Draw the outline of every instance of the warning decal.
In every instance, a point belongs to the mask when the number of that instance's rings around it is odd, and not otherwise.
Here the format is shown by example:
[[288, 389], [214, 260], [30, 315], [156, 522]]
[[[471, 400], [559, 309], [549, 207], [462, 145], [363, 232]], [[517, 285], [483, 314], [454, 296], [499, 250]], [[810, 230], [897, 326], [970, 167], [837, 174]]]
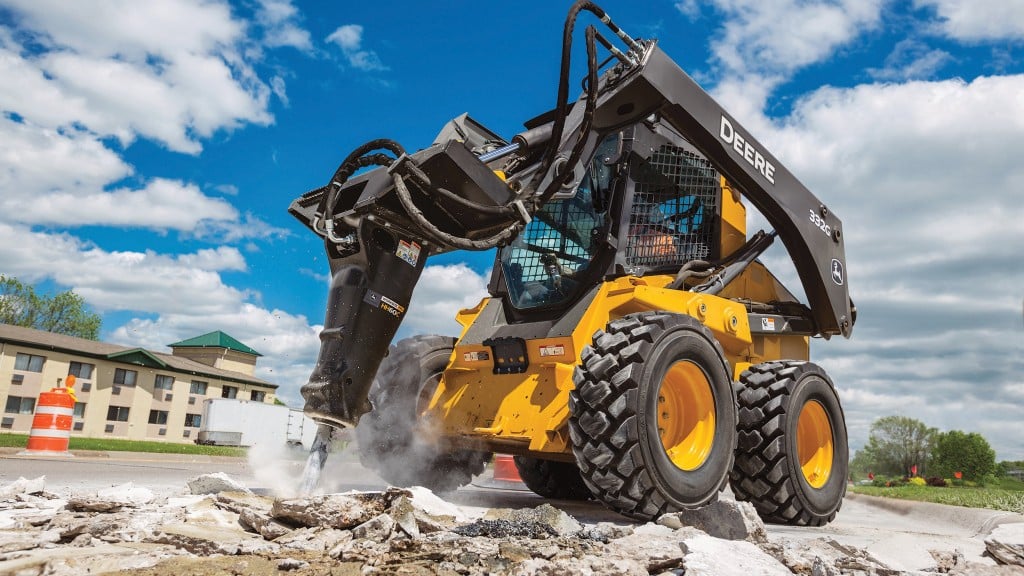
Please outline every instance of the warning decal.
[[541, 357], [554, 356], [561, 356], [565, 354], [565, 349], [563, 345], [546, 345], [548, 346], [543, 346], [539, 349]]
[[399, 245], [396, 251], [396, 255], [401, 259], [411, 265], [416, 266], [420, 257], [421, 246], [415, 242], [400, 240]]

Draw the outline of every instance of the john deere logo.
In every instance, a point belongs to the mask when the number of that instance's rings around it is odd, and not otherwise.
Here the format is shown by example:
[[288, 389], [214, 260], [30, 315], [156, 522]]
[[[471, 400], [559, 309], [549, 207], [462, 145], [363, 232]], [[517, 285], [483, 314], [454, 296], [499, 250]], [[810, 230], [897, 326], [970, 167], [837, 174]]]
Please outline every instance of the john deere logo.
[[844, 281], [844, 271], [843, 264], [837, 259], [832, 259], [831, 264], [831, 275], [832, 279], [836, 285], [843, 285]]

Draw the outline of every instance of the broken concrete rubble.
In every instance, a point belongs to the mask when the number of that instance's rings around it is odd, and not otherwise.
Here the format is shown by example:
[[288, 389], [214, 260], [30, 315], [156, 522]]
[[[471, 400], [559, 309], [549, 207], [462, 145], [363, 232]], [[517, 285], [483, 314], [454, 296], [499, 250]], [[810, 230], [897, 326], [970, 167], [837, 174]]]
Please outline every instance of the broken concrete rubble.
[[188, 486], [191, 494], [196, 495], [216, 494], [222, 492], [250, 492], [250, 490], [242, 484], [224, 473], [218, 472], [219, 473], [206, 474], [193, 478], [188, 481]]
[[694, 527], [714, 537], [729, 540], [746, 540], [757, 543], [767, 542], [767, 535], [763, 522], [749, 502], [741, 502], [720, 500], [700, 508], [662, 515], [657, 521], [658, 524], [677, 529], [686, 526]]
[[[766, 538], [764, 528], [745, 504], [725, 501], [705, 509], [664, 515], [655, 523], [638, 524], [604, 522], [586, 525], [550, 504], [518, 509], [493, 509], [474, 517], [420, 488], [277, 499], [256, 494], [229, 478], [215, 478], [225, 489], [156, 500], [146, 489], [127, 485], [61, 500], [45, 493], [41, 482], [20, 480], [0, 489], [9, 496], [0, 500], [0, 519], [6, 518], [10, 527], [0, 529], [0, 573], [40, 573], [83, 574], [122, 568], [149, 568], [146, 574], [173, 575], [196, 573], [202, 561], [226, 573], [355, 574], [510, 574], [533, 575], [590, 574], [782, 575], [847, 576], [902, 574], [862, 551], [825, 538], [792, 541]], [[1020, 525], [1009, 524], [989, 537], [990, 553], [1007, 563], [1020, 557]], [[932, 573], [973, 574], [998, 569], [966, 562], [954, 552], [936, 551]], [[212, 487], [215, 481], [204, 479], [189, 487], [189, 492]]]
[[996, 527], [985, 541], [987, 554], [995, 560], [998, 564], [1024, 567], [1024, 523], [1004, 524]]

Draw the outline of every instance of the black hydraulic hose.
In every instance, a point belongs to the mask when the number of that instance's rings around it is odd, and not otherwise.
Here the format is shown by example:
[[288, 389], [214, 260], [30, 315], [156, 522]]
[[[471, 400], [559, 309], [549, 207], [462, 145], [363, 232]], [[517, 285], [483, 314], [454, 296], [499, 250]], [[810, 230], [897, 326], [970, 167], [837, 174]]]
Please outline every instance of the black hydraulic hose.
[[444, 197], [469, 209], [480, 213], [514, 217], [518, 215], [518, 210], [512, 205], [502, 205], [498, 206], [476, 203], [460, 196], [443, 187], [435, 186], [427, 175], [410, 158], [406, 157], [396, 161], [388, 171], [393, 172], [404, 172], [413, 179], [423, 188], [435, 192]]
[[588, 59], [587, 95], [581, 127], [576, 142], [565, 165], [567, 169], [563, 174], [556, 174], [539, 198], [537, 205], [540, 206], [547, 202], [562, 186], [572, 174], [572, 169], [580, 159], [593, 123], [593, 118], [596, 108], [596, 103], [598, 96], [598, 69], [595, 38], [598, 34], [593, 26], [587, 26], [586, 31], [586, 44]]
[[395, 159], [383, 154], [369, 155], [371, 151], [383, 149], [390, 151], [397, 156], [404, 154], [406, 150], [398, 143], [389, 139], [377, 139], [368, 142], [354, 149], [339, 165], [327, 186], [326, 193], [322, 196], [316, 212], [321, 213], [323, 222], [333, 219], [333, 214], [340, 190], [346, 181], [360, 168], [375, 165], [386, 166], [391, 164]]
[[519, 223], [513, 223], [491, 236], [477, 240], [455, 236], [442, 231], [429, 221], [423, 213], [414, 203], [409, 190], [402, 175], [396, 172], [392, 175], [398, 197], [406, 212], [423, 231], [434, 238], [439, 245], [474, 251], [486, 250], [511, 241], [518, 233]]
[[543, 158], [538, 173], [542, 175], [547, 173], [552, 164], [557, 153], [564, 128], [568, 107], [567, 103], [569, 87], [569, 79], [571, 60], [571, 48], [574, 25], [580, 11], [587, 10], [599, 18], [605, 19], [606, 14], [599, 6], [588, 0], [577, 0], [569, 11], [563, 29], [563, 39], [556, 107], [551, 139], [547, 152]]

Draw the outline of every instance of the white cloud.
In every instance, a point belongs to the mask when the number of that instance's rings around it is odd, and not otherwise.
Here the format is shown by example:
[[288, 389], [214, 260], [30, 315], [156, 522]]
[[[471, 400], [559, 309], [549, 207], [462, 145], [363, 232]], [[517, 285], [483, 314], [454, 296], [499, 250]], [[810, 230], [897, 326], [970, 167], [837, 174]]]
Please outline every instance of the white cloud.
[[[711, 48], [715, 76], [719, 79], [713, 93], [730, 113], [757, 133], [760, 127], [753, 124], [761, 117], [769, 95], [798, 70], [823, 61], [864, 33], [879, 26], [884, 0], [714, 0], [710, 3], [725, 18], [721, 30], [712, 35]], [[690, 19], [695, 18], [694, 6], [691, 2], [680, 2], [675, 6]]]
[[692, 21], [697, 19], [700, 15], [701, 6], [698, 0], [683, 0], [675, 3], [675, 7]]
[[362, 49], [363, 26], [356, 24], [346, 24], [338, 28], [325, 39], [335, 44], [341, 49], [349, 64], [354, 68], [366, 71], [380, 71], [389, 69], [382, 62], [376, 52]]
[[[13, 13], [13, 23], [21, 26], [17, 35], [0, 26], [0, 114], [0, 221], [57, 226], [103, 225], [185, 231], [198, 237], [226, 240], [283, 236], [283, 230], [268, 226], [252, 215], [243, 216], [224, 199], [207, 196], [194, 184], [163, 178], [149, 179], [138, 189], [126, 184], [109, 189], [135, 172], [118, 153], [104, 143], [104, 138], [115, 137], [126, 147], [138, 137], [153, 139], [178, 152], [199, 153], [202, 138], [249, 123], [266, 124], [273, 120], [266, 109], [270, 88], [257, 78], [251, 64], [238, 54], [247, 41], [245, 24], [233, 19], [227, 5], [203, 0], [180, 2], [158, 1], [143, 3], [108, 0], [89, 4], [42, 1], [0, 0]], [[13, 40], [15, 36], [34, 45], [31, 51]], [[282, 84], [275, 89], [285, 101]]]
[[456, 336], [461, 333], [462, 327], [454, 320], [457, 310], [473, 307], [478, 304], [481, 298], [487, 296], [486, 287], [488, 273], [480, 274], [474, 271], [464, 263], [449, 265], [430, 265], [426, 266], [414, 292], [405, 318], [399, 333], [398, 338], [424, 333]]
[[922, 42], [914, 39], [905, 39], [896, 44], [893, 50], [886, 59], [883, 67], [878, 69], [870, 68], [866, 72], [877, 80], [890, 81], [898, 81], [931, 79], [940, 69], [953, 60], [952, 55], [943, 50], [930, 48]]
[[784, 0], [715, 0], [714, 4], [727, 18], [723, 35], [712, 43], [712, 49], [717, 59], [733, 72], [763, 72], [786, 73], [820, 61], [833, 54], [835, 50], [880, 22], [882, 0], [820, 0], [816, 1]]
[[[0, 115], [0, 186], [6, 199], [10, 195], [36, 196], [53, 190], [88, 189], [99, 189], [109, 182], [116, 181], [131, 174], [134, 170], [116, 154], [91, 135], [75, 130], [56, 130], [13, 121], [8, 117]], [[54, 166], [60, 166], [61, 170], [55, 170]], [[6, 216], [0, 213], [0, 220]]]
[[24, 223], [71, 227], [103, 224], [101, 225], [138, 228], [173, 229], [192, 232], [204, 219], [233, 221], [238, 217], [237, 211], [224, 200], [206, 196], [194, 185], [163, 179], [154, 179], [142, 189], [136, 190], [122, 188], [111, 191], [88, 191], [81, 193], [62, 191], [39, 196], [14, 193], [0, 200], [0, 206], [8, 215], [5, 219]]
[[280, 76], [274, 76], [271, 80], [271, 88], [273, 92], [286, 108], [290, 105], [289, 99], [287, 95], [285, 80]]
[[65, 128], [72, 125], [101, 136], [115, 136], [125, 145], [139, 135], [157, 140], [178, 152], [197, 153], [202, 149], [199, 140], [223, 129], [231, 130], [245, 123], [268, 124], [273, 120], [266, 109], [270, 89], [257, 78], [250, 65], [238, 53], [246, 41], [244, 24], [233, 19], [226, 5], [198, 0], [187, 2], [158, 1], [142, 3], [119, 0], [68, 4], [53, 0], [4, 0], [23, 27], [44, 50], [28, 52], [8, 40], [0, 53], [0, 69], [22, 82], [0, 90], [0, 109], [16, 113], [45, 128]]
[[292, 5], [291, 0], [259, 0], [259, 4], [256, 14], [256, 20], [264, 29], [264, 36], [263, 43], [270, 48], [276, 47], [289, 46], [309, 53], [313, 48], [309, 32], [299, 26], [298, 19], [299, 14], [296, 7]]
[[1007, 40], [1011, 40], [1024, 38], [1024, 0], [914, 0], [914, 7], [932, 7], [940, 18], [939, 29], [945, 34], [957, 40], [969, 42]]

